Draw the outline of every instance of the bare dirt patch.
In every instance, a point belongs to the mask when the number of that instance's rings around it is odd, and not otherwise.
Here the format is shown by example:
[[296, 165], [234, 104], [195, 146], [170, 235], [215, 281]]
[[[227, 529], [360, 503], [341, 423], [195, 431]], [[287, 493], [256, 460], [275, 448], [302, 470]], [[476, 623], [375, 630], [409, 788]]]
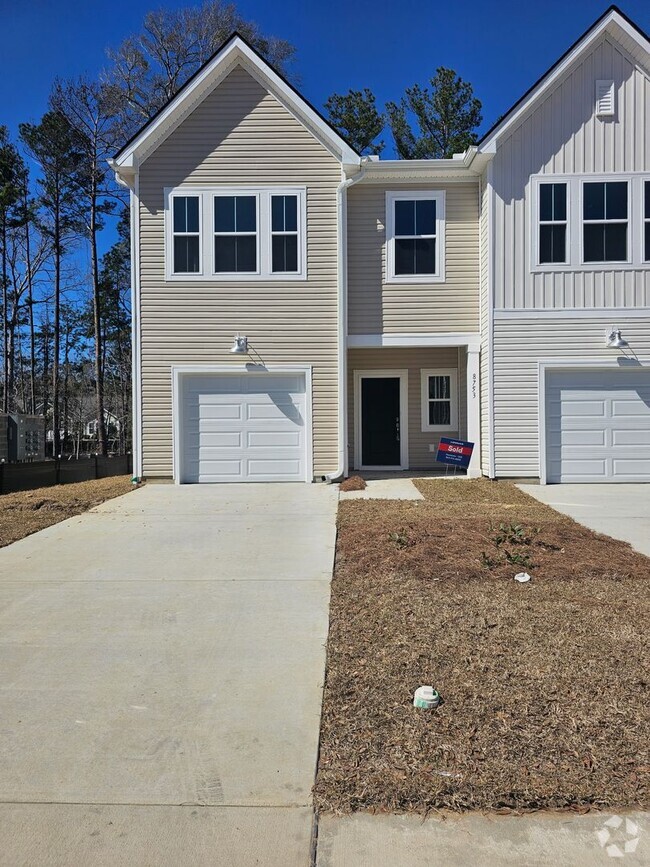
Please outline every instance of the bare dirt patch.
[[[441, 808], [503, 810], [646, 806], [650, 766], [649, 657], [646, 638], [650, 619], [649, 588], [650, 561], [625, 544], [593, 533], [524, 494], [511, 484], [479, 481], [418, 480], [426, 501], [348, 501], [341, 503], [321, 735], [321, 752], [315, 796], [319, 809], [342, 811], [364, 809], [428, 811]], [[413, 692], [420, 684], [433, 684], [445, 701], [435, 712], [412, 708]], [[518, 571], [529, 571], [533, 581], [520, 585], [513, 580]]]
[[359, 491], [366, 490], [367, 485], [364, 479], [357, 475], [346, 478], [343, 482], [340, 483], [340, 491], [344, 492]]
[[0, 548], [8, 545], [31, 534], [68, 518], [79, 514], [107, 500], [126, 493], [134, 488], [130, 476], [117, 476], [103, 479], [35, 489], [29, 491], [0, 495]]

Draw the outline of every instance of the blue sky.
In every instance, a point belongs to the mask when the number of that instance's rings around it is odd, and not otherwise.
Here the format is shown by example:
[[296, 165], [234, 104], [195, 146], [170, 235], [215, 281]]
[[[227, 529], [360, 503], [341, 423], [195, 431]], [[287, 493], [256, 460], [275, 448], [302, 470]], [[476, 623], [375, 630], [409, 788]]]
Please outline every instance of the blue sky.
[[[471, 0], [460, 3], [419, 0], [357, 0], [353, 3], [336, 0], [242, 0], [237, 4], [245, 17], [255, 20], [263, 30], [288, 39], [298, 47], [295, 69], [302, 92], [319, 108], [330, 93], [368, 86], [376, 93], [379, 103], [399, 98], [406, 86], [427, 80], [439, 65], [450, 66], [471, 83], [484, 106], [484, 130], [606, 9], [606, 3], [589, 0], [546, 0], [542, 15], [540, 4], [513, 0], [499, 3]], [[0, 19], [3, 23], [3, 49], [0, 59], [0, 118], [14, 133], [20, 120], [37, 120], [45, 108], [51, 82], [56, 75], [96, 74], [106, 62], [105, 49], [137, 30], [148, 9], [192, 4], [166, 0], [5, 0], [0, 0]], [[646, 31], [650, 30], [650, 4], [645, 0], [629, 0], [620, 7]]]
[[[358, 0], [352, 3], [339, 0], [239, 0], [237, 5], [244, 16], [257, 22], [263, 31], [286, 38], [298, 47], [294, 69], [300, 91], [320, 109], [329, 94], [368, 86], [374, 91], [381, 106], [388, 99], [398, 100], [407, 86], [428, 81], [438, 65], [450, 66], [473, 85], [476, 94], [483, 103], [484, 131], [533, 83], [608, 6], [594, 0], [545, 0], [542, 13], [540, 4], [515, 0], [499, 3], [471, 0], [458, 3], [427, 0]], [[37, 121], [45, 109], [51, 83], [56, 76], [70, 77], [85, 73], [96, 75], [106, 63], [105, 49], [139, 30], [143, 16], [149, 9], [194, 4], [175, 0], [27, 0], [0, 0], [3, 51], [0, 56], [0, 119], [15, 136], [19, 121]], [[650, 3], [646, 0], [627, 0], [620, 8], [646, 31], [650, 31]], [[393, 156], [388, 133], [383, 135], [388, 144], [384, 157]]]

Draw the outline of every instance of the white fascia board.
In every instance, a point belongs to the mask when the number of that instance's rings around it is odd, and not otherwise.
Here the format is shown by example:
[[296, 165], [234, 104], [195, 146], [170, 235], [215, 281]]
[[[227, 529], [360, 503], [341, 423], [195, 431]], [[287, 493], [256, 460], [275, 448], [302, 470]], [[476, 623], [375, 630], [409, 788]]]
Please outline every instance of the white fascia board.
[[348, 335], [347, 345], [349, 349], [356, 348], [383, 348], [436, 347], [452, 347], [465, 346], [476, 350], [480, 348], [480, 334], [469, 332], [442, 332], [440, 333], [406, 334], [360, 334]]
[[490, 135], [478, 146], [479, 154], [494, 154], [500, 139], [528, 113], [532, 105], [536, 102], [563, 77], [569, 68], [602, 36], [607, 32], [616, 40], [616, 27], [620, 28], [623, 32], [637, 43], [642, 50], [650, 56], [650, 43], [615, 10], [611, 10], [592, 31], [587, 34], [563, 59], [551, 73], [544, 76], [538, 84], [503, 124], [496, 127]]
[[171, 101], [114, 159], [111, 166], [117, 172], [128, 166], [137, 170], [138, 164], [166, 139], [186, 116], [188, 106], [194, 107], [211, 92], [236, 65], [240, 65], [265, 87], [319, 140], [344, 164], [358, 166], [362, 160], [347, 143], [266, 63], [239, 38], [235, 38], [187, 84]]

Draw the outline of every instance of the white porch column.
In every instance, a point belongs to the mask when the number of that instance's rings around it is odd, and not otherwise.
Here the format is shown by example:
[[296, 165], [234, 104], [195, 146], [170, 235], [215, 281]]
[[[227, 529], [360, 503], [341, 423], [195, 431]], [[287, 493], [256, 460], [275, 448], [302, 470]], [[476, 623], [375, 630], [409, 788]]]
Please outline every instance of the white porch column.
[[471, 478], [481, 477], [481, 461], [480, 454], [481, 448], [480, 437], [481, 433], [480, 412], [480, 396], [479, 365], [480, 347], [471, 345], [467, 347], [466, 370], [467, 418], [467, 439], [475, 444], [467, 474]]

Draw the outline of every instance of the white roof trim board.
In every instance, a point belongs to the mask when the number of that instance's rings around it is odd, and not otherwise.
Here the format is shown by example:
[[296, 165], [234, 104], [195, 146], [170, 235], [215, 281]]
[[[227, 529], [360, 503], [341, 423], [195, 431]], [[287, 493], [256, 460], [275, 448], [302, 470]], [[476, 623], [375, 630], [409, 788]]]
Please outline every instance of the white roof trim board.
[[570, 67], [575, 63], [597, 42], [607, 34], [648, 70], [650, 66], [650, 42], [617, 8], [610, 8], [561, 59], [557, 64], [548, 71], [521, 101], [507, 112], [502, 122], [497, 124], [478, 145], [479, 153], [495, 153], [499, 140], [512, 131], [537, 102], [541, 100], [562, 78]]
[[264, 87], [345, 166], [360, 166], [361, 158], [329, 124], [240, 37], [236, 34], [226, 44], [176, 95], [109, 163], [120, 179], [125, 180], [137, 173], [138, 167], [179, 125], [184, 119], [238, 65], [242, 67]]

